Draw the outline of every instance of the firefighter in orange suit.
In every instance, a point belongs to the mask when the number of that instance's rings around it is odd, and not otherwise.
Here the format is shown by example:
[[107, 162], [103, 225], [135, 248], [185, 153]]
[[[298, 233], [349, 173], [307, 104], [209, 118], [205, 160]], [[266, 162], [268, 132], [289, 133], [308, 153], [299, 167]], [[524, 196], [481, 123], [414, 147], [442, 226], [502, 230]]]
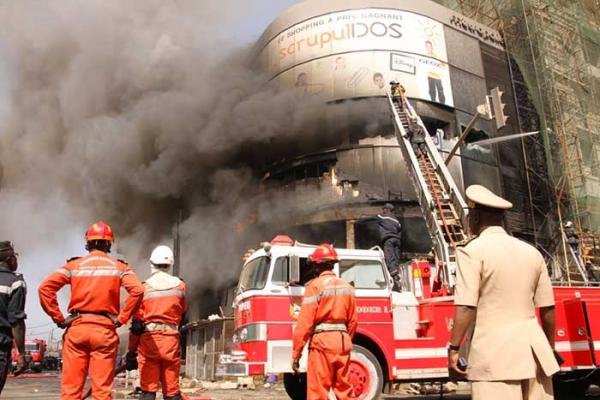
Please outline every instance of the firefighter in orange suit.
[[145, 291], [141, 307], [133, 318], [129, 343], [129, 351], [126, 357], [126, 368], [130, 370], [137, 369], [139, 360], [140, 385], [142, 390], [140, 400], [154, 400], [161, 385], [164, 400], [182, 400], [179, 384], [180, 360], [180, 345], [179, 326], [187, 306], [185, 294], [186, 287], [183, 281], [170, 273], [174, 260], [173, 252], [168, 246], [158, 246], [152, 253], [150, 258], [151, 266], [151, 276], [144, 283]]
[[[56, 270], [39, 285], [39, 295], [42, 308], [60, 328], [66, 328], [63, 345], [62, 400], [80, 400], [89, 368], [93, 400], [112, 399], [112, 388], [119, 341], [116, 328], [128, 322], [132, 314], [141, 302], [143, 294], [142, 284], [127, 264], [108, 255], [114, 236], [111, 227], [103, 222], [97, 222], [90, 227], [86, 234], [86, 248], [89, 252], [88, 256], [70, 259], [66, 264]], [[71, 296], [68, 308], [70, 315], [64, 318], [57, 301], [57, 292], [67, 284], [71, 284]], [[120, 312], [120, 287], [125, 288], [129, 294]]]
[[299, 373], [299, 360], [305, 345], [309, 340], [308, 369], [307, 374], [308, 400], [327, 400], [331, 388], [338, 399], [354, 398], [353, 390], [350, 383], [349, 370], [350, 355], [352, 347], [352, 339], [356, 331], [357, 319], [354, 291], [353, 287], [335, 275], [332, 269], [339, 259], [335, 250], [330, 244], [321, 244], [310, 257], [309, 261], [320, 274], [307, 285], [301, 309], [293, 336], [292, 368], [295, 373]]

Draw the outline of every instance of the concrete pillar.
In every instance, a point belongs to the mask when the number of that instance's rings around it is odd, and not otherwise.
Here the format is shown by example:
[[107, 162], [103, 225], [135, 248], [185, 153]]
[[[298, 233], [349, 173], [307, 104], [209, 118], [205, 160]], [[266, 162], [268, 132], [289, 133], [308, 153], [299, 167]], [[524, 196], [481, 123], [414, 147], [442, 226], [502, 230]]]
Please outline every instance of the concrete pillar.
[[355, 247], [355, 233], [354, 220], [346, 220], [346, 248], [350, 249], [354, 249]]

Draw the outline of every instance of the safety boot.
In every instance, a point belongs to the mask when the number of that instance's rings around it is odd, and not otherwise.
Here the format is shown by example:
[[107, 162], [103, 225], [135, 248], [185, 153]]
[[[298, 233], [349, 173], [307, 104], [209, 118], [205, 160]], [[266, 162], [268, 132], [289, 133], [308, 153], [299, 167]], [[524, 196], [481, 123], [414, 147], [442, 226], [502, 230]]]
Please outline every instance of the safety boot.
[[141, 396], [140, 394], [139, 400], [155, 400], [156, 398], [156, 392], [148, 392], [142, 391]]

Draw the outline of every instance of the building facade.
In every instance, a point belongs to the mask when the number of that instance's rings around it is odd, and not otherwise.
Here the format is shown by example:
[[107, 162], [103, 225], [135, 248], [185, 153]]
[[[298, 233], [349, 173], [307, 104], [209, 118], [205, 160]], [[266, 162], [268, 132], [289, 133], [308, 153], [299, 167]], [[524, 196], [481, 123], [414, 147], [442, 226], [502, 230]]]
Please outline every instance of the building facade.
[[[530, 238], [533, 230], [527, 209], [528, 197], [521, 143], [507, 142], [501, 145], [479, 146], [474, 141], [520, 132], [513, 95], [511, 76], [502, 36], [496, 31], [432, 1], [361, 0], [324, 2], [305, 0], [289, 8], [268, 27], [257, 44], [258, 64], [272, 84], [293, 89], [300, 96], [313, 96], [322, 100], [326, 106], [317, 112], [329, 114], [323, 130], [329, 140], [305, 148], [262, 167], [268, 175], [264, 190], [305, 190], [311, 183], [319, 186], [320, 194], [329, 183], [329, 192], [295, 221], [295, 226], [310, 225], [307, 230], [315, 233], [314, 223], [324, 224], [323, 229], [335, 231], [336, 243], [357, 244], [376, 244], [360, 231], [352, 233], [349, 222], [363, 214], [376, 212], [383, 202], [395, 202], [405, 229], [405, 250], [409, 253], [427, 253], [430, 246], [425, 228], [390, 121], [386, 97], [390, 80], [397, 80], [405, 87], [407, 96], [444, 152], [448, 152], [493, 87], [499, 87], [504, 93], [505, 112], [509, 117], [507, 125], [498, 131], [492, 121], [480, 120], [450, 167], [460, 188], [476, 183], [482, 183], [509, 198], [516, 205], [509, 217], [509, 226], [516, 235]], [[332, 239], [319, 236], [317, 240]]]

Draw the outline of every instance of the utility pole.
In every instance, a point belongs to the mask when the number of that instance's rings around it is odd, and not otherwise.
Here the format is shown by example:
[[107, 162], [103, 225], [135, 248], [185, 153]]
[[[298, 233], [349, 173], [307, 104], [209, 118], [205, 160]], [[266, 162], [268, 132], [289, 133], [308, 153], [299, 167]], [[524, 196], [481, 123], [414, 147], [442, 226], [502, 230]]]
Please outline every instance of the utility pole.
[[173, 276], [179, 276], [180, 272], [180, 258], [181, 254], [180, 247], [180, 226], [182, 218], [182, 211], [180, 208], [178, 214], [174, 231], [173, 235], [174, 239], [173, 247], [174, 249], [174, 254], [175, 258], [173, 268]]
[[446, 166], [448, 166], [451, 160], [462, 144], [468, 135], [472, 130], [475, 124], [482, 115], [478, 110], [475, 114], [467, 126], [450, 152], [445, 161]]

